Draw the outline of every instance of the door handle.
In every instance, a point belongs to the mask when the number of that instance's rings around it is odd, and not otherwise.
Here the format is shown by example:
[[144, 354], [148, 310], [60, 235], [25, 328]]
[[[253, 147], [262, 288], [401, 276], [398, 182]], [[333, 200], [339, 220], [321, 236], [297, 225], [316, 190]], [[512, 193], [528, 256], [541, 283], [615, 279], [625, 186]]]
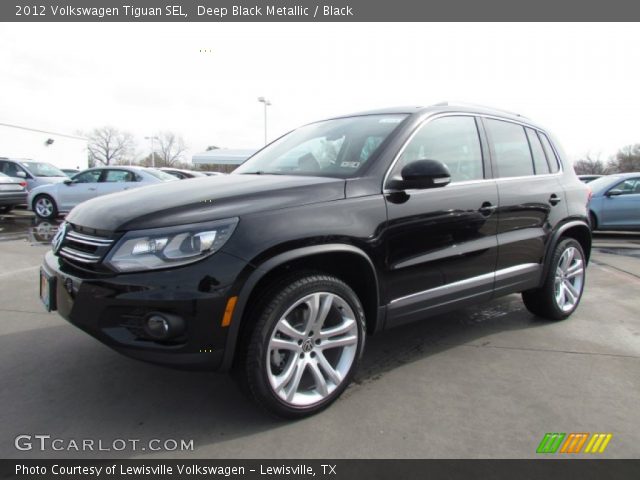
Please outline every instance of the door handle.
[[91, 187], [87, 190], [92, 191], [94, 191], [98, 189], [95, 187]]
[[488, 216], [490, 215], [497, 209], [497, 205], [493, 205], [489, 202], [484, 202], [481, 206], [478, 211], [483, 215]]
[[562, 199], [559, 196], [554, 193], [554, 194], [551, 195], [549, 199], [549, 203], [553, 206], [554, 206], [561, 202]]

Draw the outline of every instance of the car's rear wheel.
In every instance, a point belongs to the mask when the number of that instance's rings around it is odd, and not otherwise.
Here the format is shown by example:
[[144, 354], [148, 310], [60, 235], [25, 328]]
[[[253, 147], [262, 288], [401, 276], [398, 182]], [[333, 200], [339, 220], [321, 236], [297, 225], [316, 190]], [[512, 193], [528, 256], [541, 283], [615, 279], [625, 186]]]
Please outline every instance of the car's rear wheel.
[[57, 207], [54, 200], [48, 195], [41, 194], [43, 195], [39, 195], [34, 199], [32, 207], [37, 216], [47, 219], [53, 219], [57, 217], [58, 212]]
[[357, 296], [349, 286], [335, 277], [321, 274], [308, 274], [289, 277], [265, 297], [257, 311], [258, 319], [248, 338], [238, 366], [238, 372], [252, 397], [270, 412], [284, 418], [299, 418], [313, 414], [325, 408], [343, 392], [350, 382], [364, 346], [365, 324], [363, 309]]
[[523, 292], [522, 297], [527, 309], [536, 315], [553, 320], [562, 320], [571, 315], [579, 305], [583, 291], [586, 277], [586, 259], [582, 248], [579, 242], [572, 238], [565, 238], [560, 240], [554, 252], [543, 286], [540, 288]]

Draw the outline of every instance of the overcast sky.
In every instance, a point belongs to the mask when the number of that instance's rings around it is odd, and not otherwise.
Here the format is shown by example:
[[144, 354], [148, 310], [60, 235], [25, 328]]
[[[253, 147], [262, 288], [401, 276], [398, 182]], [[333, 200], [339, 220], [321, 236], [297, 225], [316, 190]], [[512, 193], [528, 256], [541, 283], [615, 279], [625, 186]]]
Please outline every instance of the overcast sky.
[[194, 153], [212, 144], [229, 148], [259, 147], [263, 142], [263, 108], [256, 98], [263, 95], [272, 101], [268, 121], [270, 139], [304, 123], [337, 114], [395, 105], [425, 105], [445, 100], [470, 102], [516, 111], [539, 122], [554, 132], [573, 159], [589, 152], [607, 157], [625, 144], [640, 143], [640, 37], [637, 24], [336, 24], [216, 23], [112, 24], [17, 23], [0, 25], [0, 122], [65, 133], [87, 131], [96, 126], [111, 125], [133, 132], [138, 138], [140, 155], [149, 152], [143, 136], [169, 129], [183, 136]]

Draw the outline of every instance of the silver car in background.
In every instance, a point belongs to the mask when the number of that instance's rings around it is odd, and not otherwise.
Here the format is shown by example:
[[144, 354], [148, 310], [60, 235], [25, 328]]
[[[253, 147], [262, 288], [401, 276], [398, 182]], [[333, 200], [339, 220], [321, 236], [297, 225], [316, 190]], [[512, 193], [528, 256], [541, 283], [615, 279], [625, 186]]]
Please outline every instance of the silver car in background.
[[26, 182], [26, 190], [29, 191], [41, 185], [61, 182], [69, 177], [66, 174], [50, 163], [37, 161], [26, 159], [20, 159], [0, 158], [0, 172], [18, 181]]
[[16, 205], [24, 204], [26, 200], [27, 194], [25, 189], [26, 183], [24, 180], [20, 181], [14, 179], [0, 172], [0, 213], [8, 213]]
[[52, 219], [63, 213], [67, 213], [74, 207], [84, 201], [100, 196], [123, 191], [148, 185], [157, 184], [169, 181], [177, 181], [176, 177], [156, 169], [130, 166], [119, 166], [115, 167], [102, 167], [92, 168], [81, 172], [59, 183], [40, 186], [30, 191], [27, 202], [29, 207], [40, 218]]

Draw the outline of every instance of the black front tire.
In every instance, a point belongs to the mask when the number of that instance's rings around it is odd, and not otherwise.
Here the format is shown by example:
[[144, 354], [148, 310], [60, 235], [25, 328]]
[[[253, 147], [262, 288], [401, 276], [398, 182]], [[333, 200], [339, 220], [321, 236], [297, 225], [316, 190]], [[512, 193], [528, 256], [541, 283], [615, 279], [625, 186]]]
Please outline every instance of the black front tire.
[[596, 230], [598, 225], [597, 223], [597, 219], [594, 213], [592, 212], [590, 212], [589, 217], [590, 224], [590, 228], [592, 232]]
[[[553, 253], [542, 287], [526, 291], [522, 293], [522, 298], [527, 309], [532, 313], [540, 317], [552, 320], [563, 320], [570, 316], [577, 308], [580, 302], [584, 287], [586, 276], [586, 261], [583, 249], [579, 242], [572, 238], [562, 238], [558, 243]], [[565, 299], [559, 293], [559, 284], [558, 275], [562, 275], [559, 271], [559, 265], [563, 256], [568, 251], [575, 251], [575, 258], [581, 263], [582, 275], [581, 280], [578, 287], [574, 287], [577, 293], [573, 295], [577, 298], [573, 304], [567, 304], [561, 305], [558, 300], [558, 297]], [[576, 265], [576, 271], [580, 271]]]
[[7, 205], [3, 206], [0, 206], [0, 213], [8, 213], [16, 206], [12, 205]]
[[[254, 401], [270, 413], [279, 417], [291, 419], [301, 418], [315, 414], [327, 407], [340, 396], [350, 383], [364, 348], [365, 331], [365, 318], [362, 306], [355, 292], [345, 283], [338, 278], [320, 273], [301, 273], [286, 277], [263, 295], [253, 311], [253, 317], [244, 321], [255, 321], [255, 326], [243, 337], [244, 344], [239, 346], [238, 356], [234, 371], [234, 375], [242, 388]], [[331, 350], [321, 350], [323, 344], [330, 342], [331, 338], [320, 339], [322, 333], [337, 328], [331, 325], [331, 321], [343, 322], [347, 315], [342, 315], [346, 310], [355, 317], [349, 323], [349, 333], [336, 338], [343, 340], [347, 334], [353, 343], [348, 347], [336, 347], [341, 349], [334, 366], [336, 372], [342, 364], [339, 381], [327, 374], [322, 365], [330, 355]], [[292, 372], [300, 368], [303, 372], [298, 382], [301, 388], [289, 389], [302, 393], [294, 398], [308, 394], [314, 400], [308, 404], [282, 398], [284, 387], [278, 391], [274, 386], [274, 369], [281, 368], [281, 378], [290, 367]], [[304, 325], [312, 322], [312, 310], [301, 300], [315, 297], [327, 299], [331, 297], [323, 325], [326, 329], [317, 328], [316, 332], [304, 333]], [[273, 350], [273, 339], [294, 343], [299, 342], [299, 350]], [[296, 330], [289, 336], [281, 334], [282, 320], [286, 317]], [[320, 388], [317, 378], [319, 371], [328, 381]], [[350, 365], [340, 363], [347, 357], [341, 357], [348, 348]], [[309, 362], [302, 367], [293, 366], [302, 362]], [[296, 318], [300, 320], [299, 324], [293, 323]], [[320, 307], [315, 312], [324, 311]], [[315, 366], [310, 365], [315, 359]]]

